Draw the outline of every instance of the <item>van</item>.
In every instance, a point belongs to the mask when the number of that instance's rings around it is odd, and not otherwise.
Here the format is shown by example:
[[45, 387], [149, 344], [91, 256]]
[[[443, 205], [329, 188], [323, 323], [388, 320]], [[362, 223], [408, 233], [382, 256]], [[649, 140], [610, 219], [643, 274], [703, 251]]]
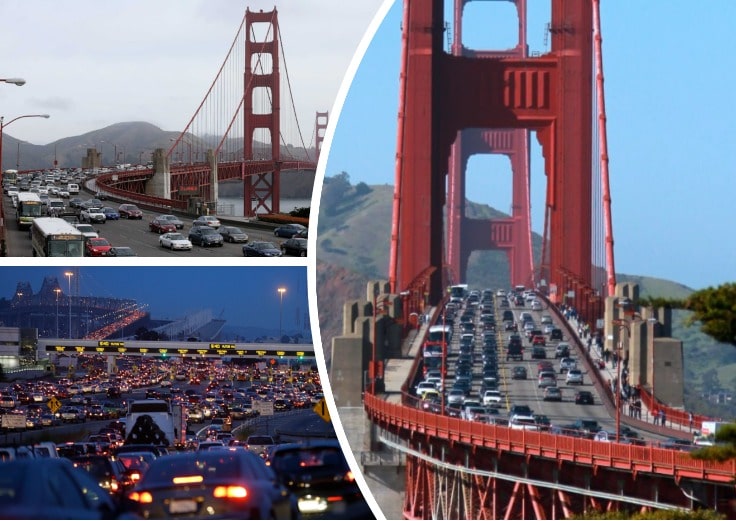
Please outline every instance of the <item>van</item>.
[[67, 189], [70, 195], [78, 195], [80, 190], [78, 184], [74, 183], [70, 183], [67, 185]]
[[50, 199], [47, 204], [47, 215], [59, 215], [60, 213], [65, 211], [65, 205], [62, 199], [54, 198], [56, 199]]

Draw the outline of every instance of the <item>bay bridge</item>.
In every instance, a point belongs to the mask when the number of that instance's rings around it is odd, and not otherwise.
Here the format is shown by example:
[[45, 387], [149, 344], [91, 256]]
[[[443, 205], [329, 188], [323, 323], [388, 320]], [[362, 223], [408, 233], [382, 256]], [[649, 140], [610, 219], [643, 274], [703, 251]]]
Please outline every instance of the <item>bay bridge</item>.
[[[637, 288], [616, 282], [609, 183], [600, 9], [597, 0], [551, 0], [550, 51], [530, 57], [526, 43], [527, 0], [512, 0], [518, 15], [518, 42], [512, 49], [468, 50], [463, 44], [463, 12], [470, 0], [451, 0], [453, 36], [450, 52], [444, 51], [446, 6], [444, 0], [403, 1], [403, 11], [395, 185], [387, 281], [371, 281], [364, 296], [345, 304], [343, 335], [333, 339], [330, 384], [341, 415], [360, 403], [370, 447], [361, 456], [388, 449], [398, 452], [403, 466], [401, 514], [406, 519], [561, 519], [589, 511], [714, 508], [728, 517], [735, 516], [734, 462], [706, 462], [656, 442], [644, 445], [618, 442], [622, 424], [638, 428], [661, 440], [671, 436], [689, 436], [707, 420], [684, 409], [682, 401], [682, 344], [671, 338], [671, 310], [639, 308]], [[602, 414], [607, 424], [616, 424], [615, 441], [606, 443], [570, 435], [569, 429], [543, 431], [517, 430], [502, 422], [480, 422], [453, 416], [444, 405], [426, 406], [413, 391], [424, 370], [423, 348], [430, 326], [443, 324], [450, 310], [447, 289], [466, 280], [469, 255], [480, 250], [505, 251], [510, 268], [510, 287], [532, 288], [548, 316], [562, 329], [596, 394], [597, 406], [584, 414]], [[471, 219], [465, 215], [467, 161], [471, 154], [501, 154], [511, 158], [512, 214], [505, 219]], [[532, 131], [541, 145], [547, 182], [541, 255], [535, 263], [531, 245], [529, 144]], [[629, 418], [622, 412], [624, 384], [637, 390], [646, 411], [656, 411], [663, 420]], [[604, 372], [586, 340], [588, 326], [608, 351], [618, 354], [618, 374]], [[517, 390], [509, 375], [501, 373], [500, 381]], [[447, 341], [441, 357], [445, 365], [451, 356]], [[505, 348], [505, 336], [498, 330], [498, 350]], [[362, 443], [361, 434], [347, 434]]]

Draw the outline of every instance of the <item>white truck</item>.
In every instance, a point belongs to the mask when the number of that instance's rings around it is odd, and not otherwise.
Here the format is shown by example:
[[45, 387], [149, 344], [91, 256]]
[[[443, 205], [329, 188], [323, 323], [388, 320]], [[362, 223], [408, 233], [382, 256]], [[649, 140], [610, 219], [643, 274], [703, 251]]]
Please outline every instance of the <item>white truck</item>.
[[129, 403], [126, 421], [125, 444], [150, 444], [169, 447], [173, 447], [185, 441], [186, 427], [183, 421], [181, 405], [177, 404], [172, 405], [167, 400], [146, 399], [144, 400], [134, 400]]
[[727, 422], [707, 421], [703, 421], [701, 425], [700, 431], [695, 433], [694, 438], [694, 444], [700, 446], [711, 446], [716, 444], [715, 436], [723, 426], [728, 424]]

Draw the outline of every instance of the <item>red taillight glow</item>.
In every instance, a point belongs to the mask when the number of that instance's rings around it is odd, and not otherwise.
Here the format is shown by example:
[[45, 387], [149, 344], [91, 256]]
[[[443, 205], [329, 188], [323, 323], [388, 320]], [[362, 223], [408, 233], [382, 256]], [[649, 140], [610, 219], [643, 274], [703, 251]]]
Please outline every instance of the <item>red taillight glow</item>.
[[214, 490], [213, 495], [217, 498], [240, 499], [246, 498], [248, 494], [246, 488], [241, 486], [217, 486]]
[[138, 472], [132, 472], [130, 475], [130, 479], [134, 482], [136, 482], [140, 480], [141, 478], [141, 474]]
[[133, 501], [141, 503], [152, 503], [153, 499], [151, 493], [146, 491], [139, 492], [135, 491], [130, 493], [128, 497]]

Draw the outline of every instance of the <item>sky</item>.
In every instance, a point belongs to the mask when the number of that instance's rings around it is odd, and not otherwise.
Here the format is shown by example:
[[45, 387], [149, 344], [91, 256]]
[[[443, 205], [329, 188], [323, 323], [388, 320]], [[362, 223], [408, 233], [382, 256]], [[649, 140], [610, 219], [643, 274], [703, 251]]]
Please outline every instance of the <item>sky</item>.
[[[733, 196], [736, 190], [732, 152], [736, 147], [736, 130], [729, 101], [736, 76], [733, 60], [732, 21], [736, 16], [736, 1], [720, 0], [696, 4], [682, 0], [643, 3], [637, 0], [601, 1], [601, 15], [610, 179], [616, 272], [673, 280], [696, 290], [736, 280], [736, 242], [732, 240], [734, 215]], [[333, 110], [334, 129], [328, 132], [322, 154], [329, 150], [326, 176], [347, 172], [353, 183], [394, 184], [402, 1], [391, 7], [367, 49], [350, 87], [344, 84], [341, 91], [346, 97]], [[465, 46], [477, 49], [506, 49], [515, 45], [516, 14], [511, 2], [470, 2], [466, 8], [463, 29]], [[467, 174], [469, 199], [509, 213], [511, 197], [510, 165], [500, 157], [472, 158]], [[531, 53], [549, 51], [545, 38], [551, 1], [528, 2], [528, 40]], [[534, 232], [542, 233], [545, 184], [540, 149], [532, 138], [532, 225]]]
[[183, 130], [207, 92], [234, 39], [247, 7], [252, 11], [277, 9], [287, 66], [301, 128], [307, 142], [314, 129], [315, 112], [330, 110], [345, 71], [358, 44], [381, 0], [363, 0], [349, 3], [342, 0], [251, 0], [247, 2], [231, 0], [76, 0], [65, 2], [50, 0], [3, 0], [0, 4], [0, 18], [4, 22], [0, 37], [0, 78], [24, 78], [26, 85], [0, 84], [0, 114], [8, 121], [16, 116], [30, 114], [50, 114], [50, 119], [24, 118], [5, 131], [14, 137], [38, 145], [44, 145], [62, 138], [80, 135], [120, 122], [143, 121], [151, 123], [166, 131]]
[[[133, 299], [142, 304], [148, 304], [152, 319], [179, 319], [190, 313], [210, 308], [214, 316], [226, 319], [226, 326], [263, 327], [278, 331], [280, 319], [284, 331], [302, 331], [305, 317], [308, 312], [306, 268], [298, 266], [269, 267], [217, 266], [83, 266], [78, 268], [80, 280], [79, 295]], [[4, 266], [0, 272], [0, 298], [12, 299], [19, 281], [28, 281], [36, 294], [40, 290], [45, 276], [56, 276], [63, 291], [68, 294], [69, 280], [64, 274], [71, 267], [47, 266]], [[278, 290], [279, 286], [285, 288], [282, 302]], [[74, 289], [73, 276], [71, 282]]]

